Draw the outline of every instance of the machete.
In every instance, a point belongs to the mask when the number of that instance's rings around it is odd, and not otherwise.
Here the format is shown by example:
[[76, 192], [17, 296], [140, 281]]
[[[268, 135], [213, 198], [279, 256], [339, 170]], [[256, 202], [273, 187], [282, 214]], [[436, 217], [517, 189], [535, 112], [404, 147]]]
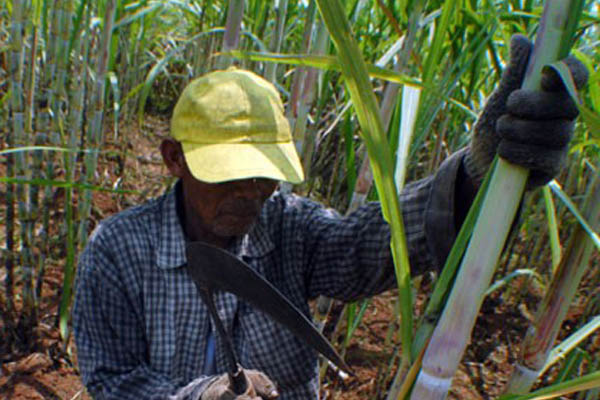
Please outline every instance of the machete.
[[[229, 381], [231, 390], [237, 395], [242, 394], [246, 391], [247, 387], [246, 379], [243, 370], [238, 362], [233, 343], [222, 322], [216, 308], [213, 295], [214, 291], [213, 287], [205, 284], [194, 279], [194, 281], [201, 297], [207, 306], [213, 323], [216, 327], [218, 335], [221, 337], [225, 346]], [[191, 275], [191, 268], [188, 262], [187, 268]]]
[[352, 371], [327, 340], [314, 326], [311, 321], [274, 286], [245, 263], [227, 251], [202, 242], [187, 242], [186, 248], [188, 271], [198, 287], [209, 288], [209, 290], [219, 290], [230, 292], [268, 315], [274, 320], [286, 328], [297, 337], [324, 356], [345, 372], [354, 375]]

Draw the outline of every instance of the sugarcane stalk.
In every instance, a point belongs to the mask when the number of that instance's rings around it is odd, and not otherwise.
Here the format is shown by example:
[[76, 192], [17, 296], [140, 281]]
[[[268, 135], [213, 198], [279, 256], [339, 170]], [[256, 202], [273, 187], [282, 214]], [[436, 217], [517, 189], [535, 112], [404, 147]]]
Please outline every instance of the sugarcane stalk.
[[[324, 72], [313, 68], [309, 68], [305, 71], [304, 78], [301, 82], [302, 89], [297, 109], [297, 117], [294, 126], [293, 133], [296, 143], [297, 148], [301, 149], [302, 162], [305, 175], [309, 177], [311, 172], [313, 154], [315, 147], [315, 129], [308, 127], [308, 120], [309, 112], [314, 102], [318, 79]], [[314, 46], [311, 49], [311, 53], [319, 55], [324, 54], [329, 43], [328, 33], [324, 23], [320, 22], [318, 28]], [[315, 6], [313, 16], [313, 20], [316, 12]]]
[[[530, 325], [524, 338], [518, 362], [506, 388], [506, 392], [512, 394], [523, 394], [528, 392], [543, 371], [548, 358], [563, 321], [573, 300], [578, 286], [587, 268], [594, 245], [587, 232], [578, 224], [570, 236], [570, 240], [543, 301], [536, 314], [535, 320]], [[583, 215], [591, 227], [596, 231], [600, 230], [600, 172], [591, 184], [583, 209]]]
[[[286, 110], [286, 116], [290, 122], [294, 119], [298, 112], [297, 109], [300, 98], [306, 77], [306, 68], [302, 66], [298, 66], [295, 70], [291, 86], [288, 106]], [[316, 4], [314, 0], [311, 0], [306, 10], [307, 18], [303, 34], [303, 38], [301, 48], [301, 53], [308, 53], [311, 46], [311, 41], [315, 25], [316, 9]], [[316, 43], [320, 40], [316, 39]], [[322, 20], [319, 24], [322, 25]]]
[[[28, 142], [25, 129], [25, 103], [23, 86], [24, 64], [24, 52], [23, 39], [26, 5], [24, 1], [17, 0], [13, 2], [13, 12], [11, 24], [11, 60], [10, 64], [11, 90], [12, 127], [16, 147], [26, 146]], [[17, 184], [16, 193], [18, 204], [18, 216], [21, 223], [20, 237], [21, 241], [20, 264], [23, 278], [22, 297], [23, 305], [18, 324], [32, 336], [22, 338], [29, 343], [35, 340], [32, 329], [37, 323], [37, 319], [35, 293], [33, 289], [34, 267], [32, 247], [28, 233], [32, 231], [32, 223], [27, 193], [23, 184]], [[27, 180], [28, 173], [27, 169], [29, 162], [29, 158], [27, 152], [18, 152], [15, 157], [16, 177]]]
[[[92, 182], [98, 162], [98, 153], [103, 141], [102, 127], [104, 111], [106, 77], [110, 56], [111, 44], [116, 7], [115, 0], [107, 0], [104, 12], [104, 24], [98, 51], [99, 54], [97, 64], [96, 79], [91, 100], [92, 115], [87, 135], [87, 146], [91, 151], [84, 153], [85, 174], [82, 178], [84, 184]], [[63, 288], [59, 310], [59, 326], [62, 339], [68, 338], [68, 322], [69, 316], [67, 311], [70, 307], [72, 295], [72, 287], [74, 276], [74, 270], [64, 276]], [[85, 246], [88, 234], [88, 225], [92, 199], [92, 191], [86, 188], [80, 196], [79, 216], [80, 220], [78, 231], [78, 242], [81, 247]]]
[[[423, 361], [423, 366], [411, 395], [412, 400], [442, 399], [446, 398], [453, 377], [466, 347], [486, 290], [489, 285], [502, 249], [522, 196], [528, 176], [528, 170], [499, 159], [492, 175], [491, 181], [478, 219], [454, 286], [438, 325], [434, 332]], [[523, 87], [527, 89], [539, 89], [542, 67], [560, 58], [564, 53], [563, 39], [570, 41], [572, 37], [570, 33], [565, 31], [570, 23], [569, 19], [577, 1], [549, 0], [545, 5], [540, 27], [532, 57], [527, 69]]]
[[[41, 95], [40, 103], [41, 107], [37, 110], [35, 123], [36, 131], [34, 142], [37, 145], [51, 144], [50, 140], [55, 124], [58, 110], [56, 106], [56, 85], [55, 80], [59, 53], [60, 29], [63, 0], [57, 0], [52, 7], [45, 7], [42, 11], [43, 20], [42, 29], [46, 39], [45, 43], [46, 63], [40, 73], [40, 80], [39, 91]], [[43, 278], [43, 265], [40, 260], [47, 252], [47, 246], [49, 223], [49, 217], [52, 201], [50, 197], [51, 187], [47, 186], [44, 191], [42, 223], [42, 233], [43, 237], [39, 244], [44, 243], [40, 248], [40, 257], [38, 261], [38, 274], [36, 286], [36, 292], [41, 293]], [[51, 179], [54, 172], [53, 162], [48, 162], [44, 169], [44, 155], [42, 151], [34, 151], [32, 155], [32, 171], [34, 179], [42, 179], [46, 174], [45, 179]], [[39, 207], [39, 188], [36, 184], [30, 187], [30, 197], [32, 204], [32, 211], [37, 214]], [[49, 26], [47, 20], [51, 20]]]
[[[11, 91], [10, 106], [11, 112], [6, 112], [6, 119], [12, 123], [12, 129], [8, 128], [9, 124], [6, 124], [7, 128], [5, 137], [9, 148], [15, 147], [17, 140], [18, 129], [22, 124], [22, 114], [19, 122], [19, 111], [22, 106], [22, 100], [20, 94], [22, 65], [20, 65], [22, 44], [22, 26], [23, 20], [20, 1], [14, 1], [13, 6], [13, 11], [11, 25], [11, 41], [10, 45], [11, 57], [9, 74]], [[5, 260], [6, 276], [4, 281], [6, 297], [6, 309], [2, 314], [8, 332], [5, 347], [10, 352], [15, 334], [14, 274], [15, 261], [17, 258], [15, 252], [15, 198], [19, 197], [14, 184], [6, 184], [6, 222], [5, 226], [6, 238], [6, 256]], [[13, 177], [16, 171], [16, 155], [8, 154], [6, 160], [6, 172], [8, 177]]]
[[[27, 74], [28, 79], [26, 92], [25, 121], [25, 136], [36, 145], [42, 144], [34, 134], [33, 129], [34, 99], [37, 61], [36, 61], [38, 42], [38, 26], [37, 15], [31, 18], [33, 24], [32, 41]], [[38, 220], [39, 200], [39, 185], [29, 185], [29, 210], [31, 222], [27, 227], [26, 235], [30, 244], [34, 244], [34, 224]], [[31, 175], [32, 179], [41, 179], [42, 173], [43, 151], [33, 151], [31, 157], [32, 162]], [[35, 299], [41, 298], [41, 277], [38, 269], [36, 276], [35, 293]], [[41, 263], [40, 260], [44, 253], [42, 248], [38, 255], [33, 257], [37, 260], [38, 268]], [[35, 243], [38, 248], [39, 243]]]
[[[275, 0], [274, 4], [276, 17], [275, 24], [275, 28], [269, 46], [271, 52], [276, 53], [280, 51], [283, 40], [288, 4], [288, 0]], [[276, 82], [276, 72], [278, 64], [276, 63], [268, 63], [265, 68], [265, 78], [271, 82]]]
[[[85, 93], [84, 88], [87, 76], [90, 43], [92, 34], [87, 32], [83, 40], [76, 40], [73, 55], [73, 79], [71, 79], [70, 102], [69, 100], [70, 109], [68, 117], [68, 129], [67, 145], [71, 152], [66, 152], [64, 156], [65, 178], [67, 182], [75, 182], [75, 168], [79, 135], [83, 127], [82, 121], [84, 110]], [[65, 226], [66, 235], [65, 250], [66, 256], [64, 270], [63, 287], [71, 288], [75, 266], [75, 255], [77, 248], [75, 212], [75, 208], [73, 204], [73, 188], [68, 186], [65, 190]], [[59, 310], [58, 319], [68, 321], [69, 305], [65, 298], [65, 306]], [[91, 7], [88, 6], [83, 21], [82, 27], [88, 26], [91, 16]], [[63, 332], [63, 340], [69, 333]], [[68, 345], [68, 340], [64, 340], [64, 346]]]
[[[222, 49], [223, 53], [226, 53], [232, 50], [238, 49], [239, 45], [241, 26], [244, 13], [244, 0], [229, 0], [225, 32], [223, 40]], [[232, 57], [228, 55], [222, 55], [217, 66], [221, 69], [225, 69], [231, 65], [232, 61]]]
[[[294, 74], [286, 115], [291, 127], [292, 133], [297, 151], [302, 161], [305, 176], [310, 180], [310, 163], [313, 143], [306, 140], [306, 134], [309, 109], [312, 105], [314, 97], [313, 95], [316, 83], [316, 74], [321, 73], [312, 68], [307, 71], [307, 68], [299, 67]], [[302, 48], [302, 53], [322, 54], [325, 50], [328, 40], [326, 28], [318, 31], [313, 46], [311, 43], [315, 23], [316, 11], [316, 5], [314, 0], [309, 3], [307, 10], [307, 18], [303, 35]], [[291, 193], [293, 185], [283, 181], [280, 185], [280, 190], [284, 193]]]

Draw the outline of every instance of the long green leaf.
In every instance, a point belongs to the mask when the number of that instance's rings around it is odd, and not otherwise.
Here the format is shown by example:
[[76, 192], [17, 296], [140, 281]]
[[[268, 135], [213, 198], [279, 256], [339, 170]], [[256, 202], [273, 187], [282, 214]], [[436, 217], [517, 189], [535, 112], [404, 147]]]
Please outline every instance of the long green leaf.
[[596, 247], [600, 250], [600, 237], [588, 223], [581, 213], [577, 207], [571, 200], [567, 194], [563, 191], [559, 183], [554, 180], [548, 184], [550, 188], [557, 196], [567, 207], [575, 217], [585, 231], [593, 242]]
[[543, 189], [543, 193], [544, 197], [550, 242], [550, 244], [552, 255], [552, 271], [554, 275], [561, 258], [561, 250], [556, 213], [551, 194], [550, 188], [546, 185]]
[[[410, 273], [406, 240], [397, 192], [393, 177], [393, 168], [392, 157], [379, 114], [377, 104], [369, 78], [367, 68], [361, 53], [353, 37], [349, 22], [345, 17], [345, 12], [339, 0], [316, 0], [322, 17], [336, 46], [346, 85], [349, 90], [362, 131], [369, 155], [376, 187], [380, 198], [383, 215], [390, 225], [392, 238], [391, 244], [400, 298], [400, 310], [402, 321], [402, 343], [404, 349], [412, 349], [412, 302]], [[411, 351], [405, 351], [403, 355], [403, 363], [408, 365], [412, 358]]]
[[[325, 70], [331, 70], [342, 71], [343, 69], [338, 58], [334, 56], [312, 54], [308, 55], [285, 54], [264, 52], [252, 52], [237, 50], [225, 53], [239, 59], [245, 59], [253, 61], [263, 61], [281, 63], [317, 68]], [[421, 81], [417, 79], [401, 73], [371, 64], [366, 64], [366, 68], [370, 77], [382, 79], [391, 82], [413, 86], [422, 87]]]
[[581, 327], [567, 338], [561, 341], [561, 343], [552, 350], [544, 367], [540, 374], [540, 376], [553, 365], [564, 358], [570, 351], [580, 344], [594, 333], [600, 328], [600, 316], [596, 316], [590, 321], [588, 323]]
[[[236, 50], [226, 53], [239, 59], [244, 59], [252, 61], [259, 61], [283, 63], [290, 65], [306, 66], [326, 70], [343, 71], [337, 58], [331, 56], [276, 54], [264, 52], [249, 52]], [[433, 91], [437, 90], [437, 86], [425, 86], [421, 80], [409, 76], [398, 72], [371, 64], [366, 64], [368, 73], [371, 78], [381, 79], [385, 81]], [[470, 117], [475, 119], [478, 114], [467, 105], [455, 99], [439, 93], [437, 95], [440, 99], [451, 103]]]
[[600, 371], [598, 371], [569, 381], [547, 387], [525, 395], [504, 395], [499, 398], [499, 400], [543, 400], [555, 398], [569, 394], [600, 387]]
[[0, 182], [6, 183], [23, 184], [58, 187], [63, 188], [73, 188], [104, 192], [108, 192], [120, 194], [141, 194], [141, 192], [135, 190], [119, 189], [109, 188], [88, 184], [58, 180], [40, 179], [24, 179], [8, 177], [0, 177]]

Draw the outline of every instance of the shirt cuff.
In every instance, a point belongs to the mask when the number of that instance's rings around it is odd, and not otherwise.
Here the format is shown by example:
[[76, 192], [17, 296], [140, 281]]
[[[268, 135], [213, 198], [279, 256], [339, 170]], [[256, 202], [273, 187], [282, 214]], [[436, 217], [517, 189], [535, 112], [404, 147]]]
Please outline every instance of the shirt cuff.
[[433, 257], [437, 269], [441, 270], [456, 238], [457, 230], [455, 223], [456, 206], [455, 201], [456, 197], [457, 177], [465, 156], [468, 152], [468, 148], [463, 148], [446, 159], [442, 164], [434, 176], [431, 184], [431, 188], [427, 202], [425, 216], [424, 227], [427, 244], [430, 253]]
[[176, 394], [172, 396], [169, 396], [168, 400], [200, 400], [205, 390], [215, 381], [219, 378], [218, 374], [217, 376], [201, 376], [178, 390]]

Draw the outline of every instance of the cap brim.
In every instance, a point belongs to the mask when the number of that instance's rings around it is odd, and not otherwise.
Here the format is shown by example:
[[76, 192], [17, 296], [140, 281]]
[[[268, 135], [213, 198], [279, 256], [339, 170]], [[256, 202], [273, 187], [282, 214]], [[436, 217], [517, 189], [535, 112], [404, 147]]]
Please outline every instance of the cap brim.
[[215, 183], [243, 179], [260, 177], [297, 184], [304, 180], [303, 170], [293, 142], [285, 143], [233, 143], [207, 144], [187, 143], [183, 142], [182, 145], [188, 167], [195, 178], [204, 182]]

